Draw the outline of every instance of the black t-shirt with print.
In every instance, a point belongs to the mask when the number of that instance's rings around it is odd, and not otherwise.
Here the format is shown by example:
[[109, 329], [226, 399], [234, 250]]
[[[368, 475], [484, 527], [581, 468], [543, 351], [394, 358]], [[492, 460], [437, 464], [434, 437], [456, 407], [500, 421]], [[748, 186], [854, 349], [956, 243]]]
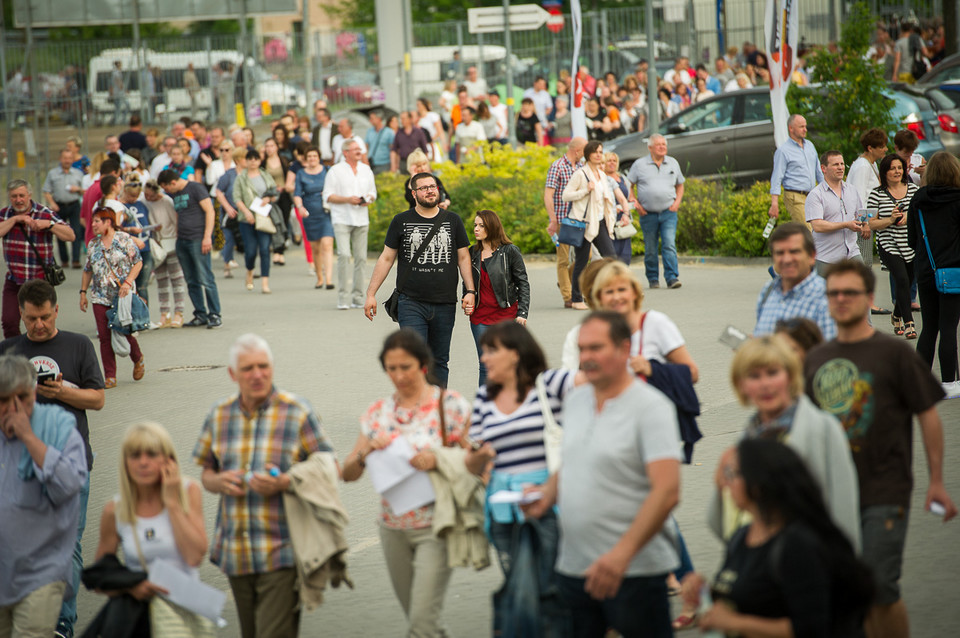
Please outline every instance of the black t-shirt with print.
[[858, 473], [861, 508], [877, 505], [898, 505], [908, 508], [913, 485], [912, 464], [912, 417], [929, 409], [944, 397], [943, 389], [931, 372], [930, 366], [905, 342], [880, 332], [854, 344], [831, 341], [810, 350], [805, 361], [805, 382], [807, 395], [822, 409], [838, 418], [846, 433]]
[[516, 138], [519, 143], [537, 143], [536, 126], [539, 122], [539, 120], [535, 113], [528, 116], [518, 115], [516, 126]]
[[394, 216], [387, 231], [384, 245], [398, 251], [397, 268], [397, 282], [403, 282], [402, 293], [415, 300], [430, 303], [457, 303], [459, 275], [457, 256], [458, 250], [469, 246], [469, 241], [463, 222], [455, 212], [440, 210], [439, 215], [446, 215], [439, 229], [415, 265], [411, 263], [412, 258], [433, 225], [435, 218], [424, 218], [414, 208]]
[[[104, 389], [104, 382], [94, 347], [90, 339], [81, 334], [59, 330], [51, 340], [37, 342], [32, 341], [24, 334], [4, 340], [0, 345], [0, 354], [12, 354], [21, 355], [30, 360], [39, 373], [62, 373], [63, 381], [84, 389]], [[92, 469], [93, 457], [89, 441], [89, 427], [85, 410], [75, 408], [63, 402], [43, 397], [37, 394], [37, 402], [61, 406], [76, 417], [77, 428], [84, 442], [88, 467]]]

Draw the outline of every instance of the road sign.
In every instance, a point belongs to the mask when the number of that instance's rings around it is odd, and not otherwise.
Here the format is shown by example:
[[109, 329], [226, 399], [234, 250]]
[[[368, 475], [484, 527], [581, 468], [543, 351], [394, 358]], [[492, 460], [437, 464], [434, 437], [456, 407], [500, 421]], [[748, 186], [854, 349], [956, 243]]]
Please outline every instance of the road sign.
[[563, 29], [565, 21], [560, 3], [554, 0], [548, 0], [543, 3], [544, 7], [548, 12], [550, 14], [546, 22], [548, 30], [555, 34], [559, 33]]
[[[468, 31], [473, 34], [501, 32], [505, 31], [504, 18], [504, 12], [502, 7], [485, 7], [468, 9]], [[548, 12], [538, 5], [532, 4], [516, 5], [509, 7], [509, 27], [510, 31], [534, 30], [545, 24], [550, 16]]]

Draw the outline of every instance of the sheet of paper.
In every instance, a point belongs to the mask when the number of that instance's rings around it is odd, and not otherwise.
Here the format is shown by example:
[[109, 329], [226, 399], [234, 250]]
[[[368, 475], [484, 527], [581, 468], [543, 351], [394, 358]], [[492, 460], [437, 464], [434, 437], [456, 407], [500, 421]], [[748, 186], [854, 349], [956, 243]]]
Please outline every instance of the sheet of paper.
[[404, 436], [398, 436], [391, 444], [382, 450], [373, 451], [367, 455], [365, 459], [366, 467], [376, 492], [382, 495], [387, 490], [418, 471], [410, 465], [409, 460], [416, 454]]
[[272, 204], [264, 203], [260, 197], [258, 197], [253, 200], [248, 208], [255, 214], [260, 215], [265, 217], [269, 216]]
[[427, 472], [415, 471], [413, 474], [382, 493], [394, 514], [399, 516], [435, 501], [436, 497], [433, 487]]
[[542, 492], [538, 491], [532, 491], [526, 494], [519, 491], [501, 490], [494, 493], [489, 496], [488, 502], [492, 504], [527, 504], [532, 503], [538, 500], [542, 497]]
[[171, 602], [197, 614], [207, 618], [215, 623], [219, 621], [226, 598], [226, 593], [210, 586], [180, 569], [175, 563], [162, 559], [155, 559], [150, 566], [148, 577], [151, 582], [165, 589], [170, 593], [164, 597]]

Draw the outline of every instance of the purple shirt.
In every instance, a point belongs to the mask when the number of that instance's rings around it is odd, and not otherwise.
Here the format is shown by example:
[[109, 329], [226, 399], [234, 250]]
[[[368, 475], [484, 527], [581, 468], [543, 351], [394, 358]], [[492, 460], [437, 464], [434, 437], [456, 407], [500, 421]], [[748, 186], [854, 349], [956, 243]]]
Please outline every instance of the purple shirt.
[[428, 152], [428, 142], [424, 131], [418, 126], [414, 126], [412, 131], [409, 135], [401, 127], [397, 132], [391, 147], [391, 151], [397, 152], [402, 163], [406, 160], [407, 156], [417, 148], [422, 149], [425, 153]]

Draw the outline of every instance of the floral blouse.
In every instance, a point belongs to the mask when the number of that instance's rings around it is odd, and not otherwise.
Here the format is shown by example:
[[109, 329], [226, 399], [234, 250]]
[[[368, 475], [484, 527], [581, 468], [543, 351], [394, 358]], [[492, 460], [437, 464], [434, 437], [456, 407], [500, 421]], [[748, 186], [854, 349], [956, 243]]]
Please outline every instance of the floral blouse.
[[141, 261], [140, 253], [130, 235], [121, 231], [116, 231], [109, 249], [105, 248], [100, 238], [94, 237], [87, 245], [88, 258], [83, 271], [92, 273], [92, 278], [87, 295], [89, 302], [96, 304], [111, 306], [119, 291], [120, 284], [124, 281], [135, 264]]
[[[404, 436], [412, 448], [417, 452], [442, 445], [438, 408], [440, 388], [433, 387], [433, 400], [411, 409], [398, 407], [394, 396], [378, 400], [372, 404], [360, 420], [363, 435], [373, 438], [385, 433], [392, 437]], [[471, 410], [467, 401], [455, 391], [446, 390], [443, 397], [448, 442], [457, 439], [469, 426]], [[418, 529], [432, 526], [433, 503], [398, 516], [392, 512], [386, 500], [381, 499], [381, 522], [386, 527], [394, 529]]]

